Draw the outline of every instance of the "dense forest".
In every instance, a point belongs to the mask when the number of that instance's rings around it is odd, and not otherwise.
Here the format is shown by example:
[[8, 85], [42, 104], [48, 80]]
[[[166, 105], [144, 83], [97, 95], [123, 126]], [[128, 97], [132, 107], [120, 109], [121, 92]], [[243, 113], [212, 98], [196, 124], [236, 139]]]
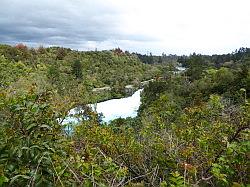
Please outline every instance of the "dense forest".
[[[60, 47], [38, 48], [29, 48], [21, 43], [15, 46], [0, 45], [0, 186], [119, 186], [137, 187], [142, 186], [178, 187], [199, 186], [222, 186], [245, 187], [249, 186], [249, 157], [250, 145], [249, 138], [250, 116], [250, 48], [242, 48], [231, 53], [223, 55], [208, 55], [192, 54], [188, 56], [166, 55], [157, 56], [152, 54], [146, 55], [124, 52], [120, 48], [109, 51], [77, 51]], [[141, 104], [137, 117], [124, 119], [120, 118], [112, 121], [108, 124], [101, 122], [100, 116], [89, 108], [87, 104], [114, 98], [126, 97], [125, 85], [132, 85], [137, 89], [141, 81], [155, 79], [144, 87], [141, 97]], [[67, 135], [61, 122], [67, 115], [69, 110], [76, 106], [82, 106], [85, 111], [78, 116], [83, 120], [75, 126], [71, 134]], [[93, 89], [110, 86], [111, 90], [103, 92], [93, 92]], [[176, 68], [181, 65], [187, 70], [177, 73]]]

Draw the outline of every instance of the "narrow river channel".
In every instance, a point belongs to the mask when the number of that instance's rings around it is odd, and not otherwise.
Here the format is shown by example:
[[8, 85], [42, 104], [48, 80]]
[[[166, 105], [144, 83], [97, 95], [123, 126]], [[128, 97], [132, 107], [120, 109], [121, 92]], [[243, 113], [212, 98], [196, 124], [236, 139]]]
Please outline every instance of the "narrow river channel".
[[[103, 115], [102, 121], [107, 123], [115, 119], [119, 118], [136, 117], [137, 115], [137, 110], [138, 110], [141, 103], [140, 100], [140, 95], [143, 89], [138, 89], [132, 96], [124, 98], [117, 99], [113, 99], [98, 103], [94, 104], [89, 104], [89, 105], [92, 109], [98, 113]], [[69, 113], [68, 117], [67, 117], [63, 120], [62, 124], [75, 124], [79, 122], [79, 119], [76, 119], [78, 118], [71, 116], [77, 113], [79, 113], [79, 112], [76, 108], [70, 110]]]

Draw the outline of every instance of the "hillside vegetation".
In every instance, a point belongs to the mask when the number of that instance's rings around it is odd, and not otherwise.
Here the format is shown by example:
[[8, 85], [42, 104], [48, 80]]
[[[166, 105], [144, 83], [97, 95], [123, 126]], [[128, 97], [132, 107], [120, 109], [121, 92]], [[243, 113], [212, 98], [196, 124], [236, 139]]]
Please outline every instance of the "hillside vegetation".
[[[40, 47], [37, 49], [28, 49], [24, 44], [18, 44], [17, 46], [13, 47], [6, 45], [0, 45], [0, 87], [15, 90], [19, 92], [26, 92], [30, 86], [35, 85], [38, 92], [41, 92], [45, 90], [53, 90], [61, 97], [67, 97], [74, 100], [84, 102], [93, 102], [115, 97], [120, 97], [125, 95], [124, 86], [130, 84], [137, 86], [141, 81], [150, 79], [156, 75], [159, 70], [149, 65], [143, 64], [136, 55], [122, 52], [119, 48], [112, 51], [103, 51], [81, 52], [69, 49], [57, 47], [46, 48]], [[94, 95], [91, 92], [93, 88], [105, 87], [109, 85], [112, 89], [110, 93], [105, 93]]]
[[[0, 45], [0, 186], [131, 186], [150, 186], [173, 187], [204, 186], [223, 186], [244, 187], [249, 186], [249, 158], [250, 144], [249, 140], [250, 110], [249, 98], [250, 94], [250, 56], [249, 49], [243, 49], [228, 55], [209, 56], [193, 54], [189, 56], [175, 57], [171, 61], [158, 61], [145, 64], [140, 61], [140, 56], [119, 50], [96, 52], [80, 52], [62, 48], [49, 48], [29, 49], [21, 44], [15, 47]], [[127, 83], [136, 85], [143, 80], [150, 79], [155, 76], [155, 81], [149, 83], [143, 90], [140, 109], [136, 118], [118, 119], [112, 121], [109, 125], [101, 123], [99, 115], [86, 106], [89, 102], [124, 96], [124, 87]], [[66, 135], [61, 120], [66, 116], [69, 109], [76, 105], [81, 106], [86, 110], [80, 115], [82, 122], [75, 126], [71, 135]], [[112, 86], [111, 93], [92, 93], [94, 87]], [[183, 73], [176, 73], [174, 66], [178, 62], [187, 68]], [[156, 59], [160, 56], [143, 56], [143, 58]]]

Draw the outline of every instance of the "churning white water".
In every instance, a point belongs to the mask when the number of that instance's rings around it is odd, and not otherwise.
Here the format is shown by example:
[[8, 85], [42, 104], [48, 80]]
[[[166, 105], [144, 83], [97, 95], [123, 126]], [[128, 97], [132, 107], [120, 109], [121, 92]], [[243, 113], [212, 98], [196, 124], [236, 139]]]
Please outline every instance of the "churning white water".
[[[90, 107], [95, 111], [100, 114], [100, 112], [103, 116], [102, 120], [107, 123], [111, 121], [112, 120], [119, 118], [136, 117], [137, 115], [137, 110], [138, 110], [141, 103], [140, 100], [140, 94], [143, 89], [138, 89], [132, 96], [124, 98], [118, 99], [113, 99], [102, 102], [95, 104], [89, 104]], [[62, 124], [67, 124], [71, 123], [75, 124], [79, 122], [81, 120], [77, 118], [72, 115], [79, 113], [80, 111], [76, 108], [70, 110], [68, 116], [63, 120]]]
[[91, 104], [90, 106], [98, 113], [102, 113], [104, 117], [103, 116], [103, 121], [108, 122], [115, 119], [119, 118], [136, 117], [137, 113], [137, 109], [138, 110], [141, 103], [140, 100], [140, 94], [142, 90], [141, 88], [140, 90], [136, 91], [132, 96], [125, 98], [117, 99], [113, 99], [95, 104]]

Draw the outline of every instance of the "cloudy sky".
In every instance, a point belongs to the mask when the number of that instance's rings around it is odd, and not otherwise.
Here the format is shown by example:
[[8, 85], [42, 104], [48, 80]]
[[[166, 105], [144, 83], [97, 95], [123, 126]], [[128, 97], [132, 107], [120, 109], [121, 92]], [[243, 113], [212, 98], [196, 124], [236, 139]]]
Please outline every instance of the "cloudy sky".
[[95, 50], [111, 49], [119, 46], [124, 50], [145, 53], [152, 52], [155, 54], [160, 54], [164, 52], [168, 54], [189, 54], [193, 52], [206, 54], [221, 53], [228, 53], [239, 47], [250, 47], [250, 0], [0, 0], [0, 43], [15, 44], [21, 42], [34, 47], [41, 45], [46, 46], [57, 45], [80, 50]]

